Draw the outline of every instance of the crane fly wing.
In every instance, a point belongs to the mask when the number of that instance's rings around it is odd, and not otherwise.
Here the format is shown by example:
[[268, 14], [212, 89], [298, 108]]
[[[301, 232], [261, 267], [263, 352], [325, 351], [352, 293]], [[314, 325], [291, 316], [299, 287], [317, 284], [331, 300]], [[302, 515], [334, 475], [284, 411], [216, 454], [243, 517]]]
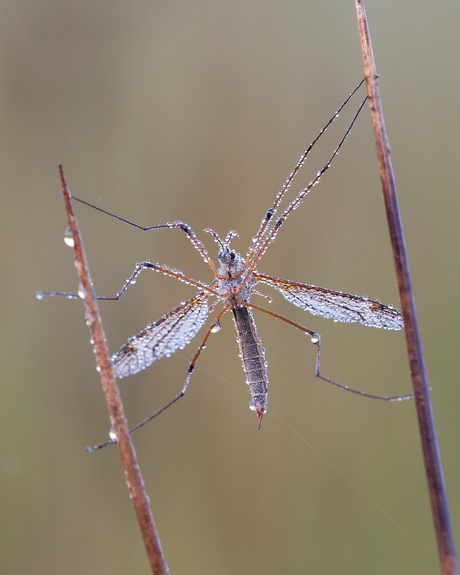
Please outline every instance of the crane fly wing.
[[115, 376], [120, 378], [137, 373], [164, 356], [168, 357], [179, 348], [181, 349], [190, 342], [205, 322], [208, 315], [208, 308], [207, 301], [210, 294], [202, 290], [193, 297], [152, 324], [147, 325], [145, 329], [138, 334], [130, 338], [126, 344], [122, 346], [118, 352], [112, 356], [111, 361]]
[[265, 275], [255, 272], [254, 277], [255, 282], [262, 282], [273, 287], [280, 292], [287, 301], [313, 314], [343, 322], [358, 322], [364, 325], [378, 328], [399, 330], [404, 327], [403, 317], [397, 309], [369, 299], [365, 296], [358, 296], [343, 292], [330, 290], [316, 286], [298, 283], [283, 279]]

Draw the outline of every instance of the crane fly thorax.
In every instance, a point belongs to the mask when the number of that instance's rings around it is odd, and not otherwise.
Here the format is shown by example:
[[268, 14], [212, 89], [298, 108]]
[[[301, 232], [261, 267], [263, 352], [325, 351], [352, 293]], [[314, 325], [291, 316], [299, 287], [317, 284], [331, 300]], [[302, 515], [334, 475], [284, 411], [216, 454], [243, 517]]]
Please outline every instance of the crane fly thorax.
[[218, 271], [218, 290], [224, 298], [236, 305], [248, 300], [250, 289], [251, 281], [246, 279], [248, 274], [244, 272], [244, 261], [240, 254], [230, 249], [220, 249], [218, 256], [219, 262], [221, 266]]

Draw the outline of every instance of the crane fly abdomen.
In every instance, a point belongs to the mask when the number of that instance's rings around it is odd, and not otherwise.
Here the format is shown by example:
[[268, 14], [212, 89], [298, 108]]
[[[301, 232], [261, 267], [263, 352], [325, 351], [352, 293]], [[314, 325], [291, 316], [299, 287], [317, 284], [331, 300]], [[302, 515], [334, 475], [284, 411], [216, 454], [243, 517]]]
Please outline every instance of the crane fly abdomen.
[[260, 430], [263, 415], [266, 413], [267, 407], [268, 381], [267, 368], [267, 363], [265, 359], [265, 351], [261, 344], [251, 312], [248, 308], [241, 304], [232, 306], [233, 315], [237, 334], [237, 339], [244, 370], [246, 375], [246, 379], [249, 386], [252, 398], [250, 406], [258, 415]]

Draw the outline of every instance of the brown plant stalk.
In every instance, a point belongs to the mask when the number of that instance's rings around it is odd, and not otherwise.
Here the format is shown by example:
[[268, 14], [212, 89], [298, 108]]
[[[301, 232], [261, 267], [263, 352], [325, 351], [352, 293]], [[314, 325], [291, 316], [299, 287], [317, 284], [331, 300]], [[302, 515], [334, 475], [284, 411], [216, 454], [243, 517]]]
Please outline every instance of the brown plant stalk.
[[429, 391], [414, 299], [403, 232], [389, 147], [384, 121], [378, 85], [378, 80], [363, 0], [355, 0], [369, 104], [388, 223], [405, 326], [407, 348], [420, 432], [427, 478], [442, 574], [447, 575], [458, 575], [458, 563], [448, 504]]
[[135, 509], [153, 575], [168, 575], [169, 571], [162, 550], [161, 545], [151, 511], [149, 501], [132, 442], [119, 392], [112, 369], [106, 340], [83, 246], [77, 222], [73, 209], [70, 192], [66, 182], [61, 164], [59, 168], [69, 225], [74, 243], [75, 262], [81, 285], [80, 291], [83, 291], [86, 310], [86, 321], [90, 328], [100, 376], [109, 411], [111, 422], [116, 434], [117, 442], [125, 472], [126, 481]]

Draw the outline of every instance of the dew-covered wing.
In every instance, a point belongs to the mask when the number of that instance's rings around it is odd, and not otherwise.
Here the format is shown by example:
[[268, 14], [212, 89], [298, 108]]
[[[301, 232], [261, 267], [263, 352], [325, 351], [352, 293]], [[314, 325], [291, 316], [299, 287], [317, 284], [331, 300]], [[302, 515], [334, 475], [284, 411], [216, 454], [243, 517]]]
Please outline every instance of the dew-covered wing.
[[365, 296], [358, 296], [342, 292], [330, 290], [316, 286], [298, 283], [283, 279], [264, 275], [256, 272], [254, 278], [256, 282], [263, 282], [277, 289], [287, 301], [313, 314], [343, 322], [358, 322], [368, 326], [388, 329], [399, 330], [404, 327], [403, 317], [397, 309], [369, 299]]
[[113, 369], [116, 377], [120, 378], [137, 373], [164, 356], [168, 357], [179, 348], [181, 349], [190, 342], [205, 322], [208, 314], [208, 308], [207, 301], [209, 293], [202, 291], [152, 324], [147, 325], [145, 329], [138, 334], [132, 337], [128, 341], [111, 359]]

